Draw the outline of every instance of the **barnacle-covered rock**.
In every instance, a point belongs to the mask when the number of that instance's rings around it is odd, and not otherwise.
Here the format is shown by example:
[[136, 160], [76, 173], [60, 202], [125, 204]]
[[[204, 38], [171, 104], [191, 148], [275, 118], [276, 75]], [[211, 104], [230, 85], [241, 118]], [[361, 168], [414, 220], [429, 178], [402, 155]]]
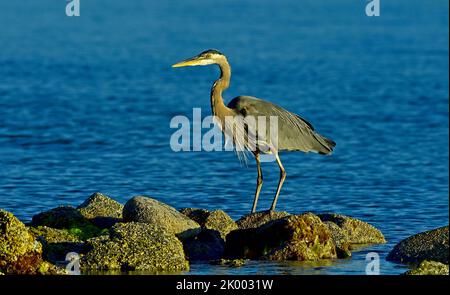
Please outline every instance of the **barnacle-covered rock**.
[[88, 252], [82, 258], [81, 267], [86, 270], [135, 270], [152, 272], [156, 273], [161, 272], [174, 272], [188, 270], [189, 266], [184, 253], [182, 244], [174, 234], [151, 224], [129, 222], [131, 223], [118, 223], [111, 228], [108, 236], [102, 236], [91, 239], [87, 242]]
[[330, 258], [337, 258], [336, 249], [329, 230], [327, 226], [315, 215], [311, 213], [297, 215], [292, 215], [269, 222], [260, 227], [236, 230], [231, 232], [227, 237], [224, 257], [229, 258], [267, 259], [271, 260], [296, 260], [300, 261], [309, 260], [316, 260]]
[[136, 196], [129, 200], [125, 205], [123, 211], [123, 217], [125, 222], [137, 222], [151, 224], [160, 228], [169, 233], [176, 234], [179, 238], [183, 239], [195, 236], [200, 232], [200, 228], [199, 224], [178, 211], [174, 208], [168, 205], [146, 196]]

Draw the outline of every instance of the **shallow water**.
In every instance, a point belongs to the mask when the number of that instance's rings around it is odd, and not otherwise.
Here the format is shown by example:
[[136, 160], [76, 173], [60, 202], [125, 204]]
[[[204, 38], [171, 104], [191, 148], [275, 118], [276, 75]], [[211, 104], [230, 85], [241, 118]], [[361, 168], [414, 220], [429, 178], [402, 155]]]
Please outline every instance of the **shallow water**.
[[[405, 267], [383, 261], [395, 242], [412, 234], [448, 224], [449, 193], [448, 48], [448, 1], [382, 1], [382, 15], [375, 19], [364, 15], [364, 1], [281, 1], [193, 1], [82, 1], [81, 18], [66, 18], [61, 0], [27, 1], [0, 1], [0, 207], [11, 211], [25, 222], [38, 212], [63, 204], [77, 205], [93, 192], [101, 191], [122, 202], [137, 194], [145, 194], [177, 207], [220, 208], [237, 218], [250, 211], [256, 178], [256, 169], [252, 160], [245, 168], [232, 152], [206, 152], [174, 153], [170, 148], [170, 119], [177, 114], [192, 117], [192, 107], [201, 107], [204, 115], [210, 115], [209, 92], [211, 84], [219, 73], [212, 67], [173, 69], [169, 65], [209, 48], [217, 48], [227, 54], [233, 70], [232, 85], [225, 95], [227, 101], [238, 95], [251, 95], [270, 100], [308, 119], [320, 132], [338, 143], [334, 155], [327, 157], [311, 154], [290, 153], [281, 155], [288, 177], [279, 200], [278, 209], [293, 212], [336, 212], [360, 218], [375, 225], [385, 234], [388, 244], [361, 249], [350, 259], [316, 265], [308, 263], [286, 264], [253, 262], [239, 269], [193, 263], [191, 273], [364, 274], [366, 252], [375, 251], [382, 257], [381, 274], [403, 273]], [[274, 163], [264, 163], [265, 180], [258, 209], [268, 209], [275, 190], [279, 170]]]

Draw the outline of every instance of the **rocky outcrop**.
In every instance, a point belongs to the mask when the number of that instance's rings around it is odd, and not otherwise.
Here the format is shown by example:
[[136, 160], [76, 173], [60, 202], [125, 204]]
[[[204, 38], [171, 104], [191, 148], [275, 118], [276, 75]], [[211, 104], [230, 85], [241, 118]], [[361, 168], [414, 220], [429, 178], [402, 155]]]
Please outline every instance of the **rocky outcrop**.
[[257, 228], [271, 221], [280, 219], [282, 218], [290, 215], [289, 213], [282, 211], [261, 211], [263, 212], [258, 212], [245, 215], [243, 217], [236, 221], [236, 225], [237, 224], [239, 229], [242, 229]]
[[226, 236], [231, 231], [237, 229], [236, 223], [224, 211], [220, 210], [209, 211], [205, 209], [184, 208], [179, 211], [202, 226], [200, 233], [194, 236], [183, 240], [184, 248], [187, 256], [190, 261], [209, 260], [213, 260], [220, 259], [222, 256], [224, 251]]
[[219, 210], [209, 211], [205, 209], [184, 208], [180, 210], [180, 212], [196, 222], [204, 229], [216, 231], [218, 232], [223, 240], [225, 240], [228, 233], [238, 228], [237, 224], [233, 221], [231, 217], [223, 211]]
[[79, 206], [77, 208], [81, 215], [92, 222], [95, 225], [101, 228], [107, 228], [111, 227], [116, 223], [121, 221], [122, 217], [123, 205], [103, 194], [97, 192], [93, 194]]
[[449, 265], [446, 265], [442, 263], [434, 261], [429, 261], [425, 260], [419, 264], [417, 268], [410, 270], [405, 273], [407, 275], [449, 275]]
[[82, 227], [92, 225], [78, 210], [71, 206], [60, 206], [38, 214], [33, 216], [31, 224], [32, 227], [45, 226], [60, 229], [65, 229]]
[[183, 214], [179, 212], [174, 208], [169, 206], [154, 199], [144, 196], [136, 196], [129, 200], [125, 205], [123, 211], [123, 218], [125, 222], [137, 222], [151, 224], [165, 231], [165, 232], [174, 234], [183, 239], [196, 236], [200, 231], [200, 225]]
[[36, 241], [34, 236], [29, 232], [25, 225], [16, 218], [13, 214], [3, 210], [0, 210], [0, 271], [1, 271], [7, 274], [34, 274], [38, 273], [38, 269], [42, 262], [42, 247], [40, 243]]
[[347, 235], [344, 231], [344, 230], [334, 223], [333, 222], [325, 221], [324, 223], [328, 228], [330, 232], [331, 236], [336, 248], [337, 257], [340, 258], [346, 258], [351, 257], [351, 252], [352, 248], [349, 237]]
[[112, 227], [108, 236], [103, 236], [91, 239], [87, 243], [89, 250], [83, 258], [81, 265], [84, 270], [134, 270], [147, 271], [153, 273], [171, 271], [169, 272], [188, 270], [189, 266], [184, 254], [182, 243], [176, 238], [174, 234], [150, 224], [130, 222], [131, 223], [118, 223]]
[[66, 254], [70, 252], [83, 253], [85, 248], [83, 241], [76, 236], [70, 233], [65, 230], [50, 228], [45, 226], [40, 226], [36, 228], [32, 227], [29, 230], [37, 239], [42, 245], [43, 249], [43, 258], [48, 261], [55, 263], [65, 260]]
[[202, 229], [198, 235], [183, 240], [184, 249], [188, 260], [191, 261], [207, 261], [211, 260], [220, 259], [223, 255], [225, 243], [219, 232], [214, 230]]
[[98, 236], [104, 233], [103, 229], [96, 226], [88, 219], [80, 213], [80, 211], [70, 206], [60, 206], [38, 214], [32, 217], [31, 227], [47, 226], [46, 227], [57, 229], [63, 229], [76, 236], [83, 240]]
[[[0, 273], [65, 273], [54, 265], [65, 260], [67, 253], [72, 252], [80, 254], [82, 270], [87, 272], [110, 271], [142, 271], [147, 273], [178, 272], [190, 269], [188, 261], [209, 261], [215, 264], [237, 267], [245, 264], [245, 259], [314, 261], [322, 259], [345, 258], [351, 256], [352, 245], [361, 244], [384, 243], [385, 239], [380, 231], [369, 224], [348, 216], [333, 214], [325, 214], [315, 215], [311, 213], [291, 215], [286, 212], [261, 212], [245, 215], [236, 222], [222, 210], [212, 210], [185, 208], [178, 211], [174, 208], [146, 196], [137, 196], [128, 201], [125, 206], [100, 193], [95, 193], [78, 207], [62, 206], [46, 211], [34, 216], [28, 228], [9, 213], [0, 210]], [[440, 240], [435, 240], [433, 249], [443, 253], [439, 245], [444, 243]], [[447, 260], [448, 264], [448, 226], [446, 230]], [[399, 251], [410, 247], [402, 244]], [[425, 257], [437, 258], [438, 256], [421, 255]], [[415, 241], [412, 248], [418, 249]], [[432, 239], [427, 236], [424, 241]], [[435, 236], [443, 236], [441, 232]]]
[[16, 218], [12, 213], [0, 209], [0, 274], [40, 274], [44, 275], [51, 274], [65, 274], [65, 270], [61, 269], [50, 263], [43, 260], [42, 255], [42, 245], [37, 241], [32, 233], [27, 229], [25, 225]]
[[388, 255], [386, 259], [390, 261], [393, 261], [405, 263], [416, 263], [425, 260], [429, 260], [449, 264], [449, 229], [448, 225], [443, 227], [417, 234], [403, 240], [396, 245]]
[[265, 259], [274, 260], [315, 260], [331, 258], [337, 258], [336, 249], [327, 226], [315, 215], [311, 213], [297, 215], [292, 215], [271, 221], [257, 228], [253, 228], [241, 229], [233, 231], [227, 236], [227, 241], [225, 249], [225, 258], [232, 258]]
[[337, 225], [341, 229], [339, 230], [333, 226], [329, 226], [330, 230], [338, 235], [336, 236], [345, 235], [348, 243], [353, 244], [374, 244], [385, 243], [386, 241], [383, 235], [380, 230], [369, 224], [355, 218], [343, 215], [330, 213], [331, 214], [318, 214], [319, 218], [324, 222], [331, 222]]

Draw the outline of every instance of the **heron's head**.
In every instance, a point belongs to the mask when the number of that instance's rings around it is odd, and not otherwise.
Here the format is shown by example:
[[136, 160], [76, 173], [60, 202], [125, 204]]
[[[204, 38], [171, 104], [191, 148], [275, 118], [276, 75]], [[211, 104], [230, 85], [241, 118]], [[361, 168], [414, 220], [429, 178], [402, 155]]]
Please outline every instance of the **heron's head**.
[[191, 58], [184, 60], [173, 65], [171, 66], [174, 67], [197, 66], [201, 66], [215, 64], [219, 63], [224, 60], [226, 60], [226, 58], [222, 53], [217, 50], [213, 49], [209, 49]]

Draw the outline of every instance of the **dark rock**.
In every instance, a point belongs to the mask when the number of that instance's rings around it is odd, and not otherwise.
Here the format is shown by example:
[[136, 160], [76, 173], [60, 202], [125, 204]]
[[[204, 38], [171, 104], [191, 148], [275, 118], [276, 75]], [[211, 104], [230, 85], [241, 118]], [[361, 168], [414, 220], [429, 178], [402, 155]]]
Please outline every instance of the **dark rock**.
[[74, 235], [70, 234], [66, 230], [56, 229], [41, 226], [36, 228], [29, 228], [30, 232], [35, 235], [38, 241], [42, 244], [43, 248], [43, 258], [48, 261], [55, 263], [65, 260], [66, 255], [70, 252], [83, 253], [85, 249], [84, 242]]
[[73, 207], [69, 206], [60, 206], [33, 216], [31, 224], [32, 227], [45, 226], [60, 229], [64, 229], [80, 227], [86, 226], [91, 224], [78, 210]]
[[417, 268], [410, 270], [405, 273], [407, 275], [449, 275], [449, 265], [444, 264], [439, 262], [425, 260], [425, 261], [421, 262]]
[[330, 258], [337, 258], [336, 249], [332, 239], [328, 228], [318, 217], [311, 213], [287, 216], [283, 218], [271, 221], [258, 228], [253, 228], [241, 229], [230, 232], [227, 237], [224, 256], [231, 259], [238, 258], [258, 259], [281, 260], [314, 260]]
[[417, 234], [405, 239], [398, 243], [388, 255], [386, 259], [392, 261], [407, 263], [416, 263], [425, 260], [430, 260], [448, 264], [449, 262], [449, 229], [447, 225], [443, 227]]
[[226, 236], [229, 232], [238, 228], [235, 222], [231, 218], [228, 214], [221, 210], [207, 211], [209, 210], [203, 209], [185, 208], [180, 210], [180, 212], [196, 222], [203, 228], [209, 230], [214, 230], [220, 233], [223, 240], [225, 240]]
[[290, 215], [289, 213], [281, 211], [261, 211], [263, 212], [258, 212], [249, 214], [244, 216], [237, 221], [236, 222], [237, 225], [239, 229], [242, 229], [257, 228], [271, 221], [280, 219], [282, 218]]
[[31, 227], [35, 227], [44, 226], [51, 228], [58, 229], [63, 229], [76, 236], [82, 240], [86, 240], [90, 238], [98, 236], [104, 233], [104, 229], [100, 228], [96, 226], [89, 220], [85, 217], [76, 209], [70, 206], [61, 206], [50, 210], [36, 215], [32, 218]]
[[324, 222], [333, 222], [340, 228], [347, 238], [350, 244], [370, 244], [385, 243], [386, 241], [382, 233], [377, 229], [373, 226], [367, 223], [357, 219], [339, 214], [330, 213], [328, 214], [318, 214], [319, 218]]
[[103, 236], [91, 239], [88, 242], [89, 251], [82, 257], [81, 268], [88, 270], [137, 270], [154, 272], [177, 271], [187, 270], [189, 266], [184, 253], [182, 244], [173, 234], [154, 225], [142, 223], [129, 222], [131, 223], [118, 223], [111, 228], [109, 236]]
[[169, 206], [154, 199], [144, 196], [137, 196], [129, 200], [125, 205], [123, 211], [123, 217], [125, 222], [138, 222], [151, 224], [160, 228], [169, 233], [176, 234], [179, 238], [183, 239], [195, 236], [200, 232], [200, 228], [199, 224], [179, 212], [174, 208]]
[[184, 240], [183, 243], [185, 252], [187, 257], [189, 261], [204, 261], [218, 259], [222, 257], [224, 250], [225, 243], [219, 232], [214, 230], [203, 229], [198, 235]]
[[112, 226], [116, 223], [121, 221], [122, 217], [123, 205], [114, 200], [107, 196], [97, 192], [93, 194], [79, 206], [77, 208], [81, 215], [92, 222], [95, 225], [101, 228], [108, 228]]

